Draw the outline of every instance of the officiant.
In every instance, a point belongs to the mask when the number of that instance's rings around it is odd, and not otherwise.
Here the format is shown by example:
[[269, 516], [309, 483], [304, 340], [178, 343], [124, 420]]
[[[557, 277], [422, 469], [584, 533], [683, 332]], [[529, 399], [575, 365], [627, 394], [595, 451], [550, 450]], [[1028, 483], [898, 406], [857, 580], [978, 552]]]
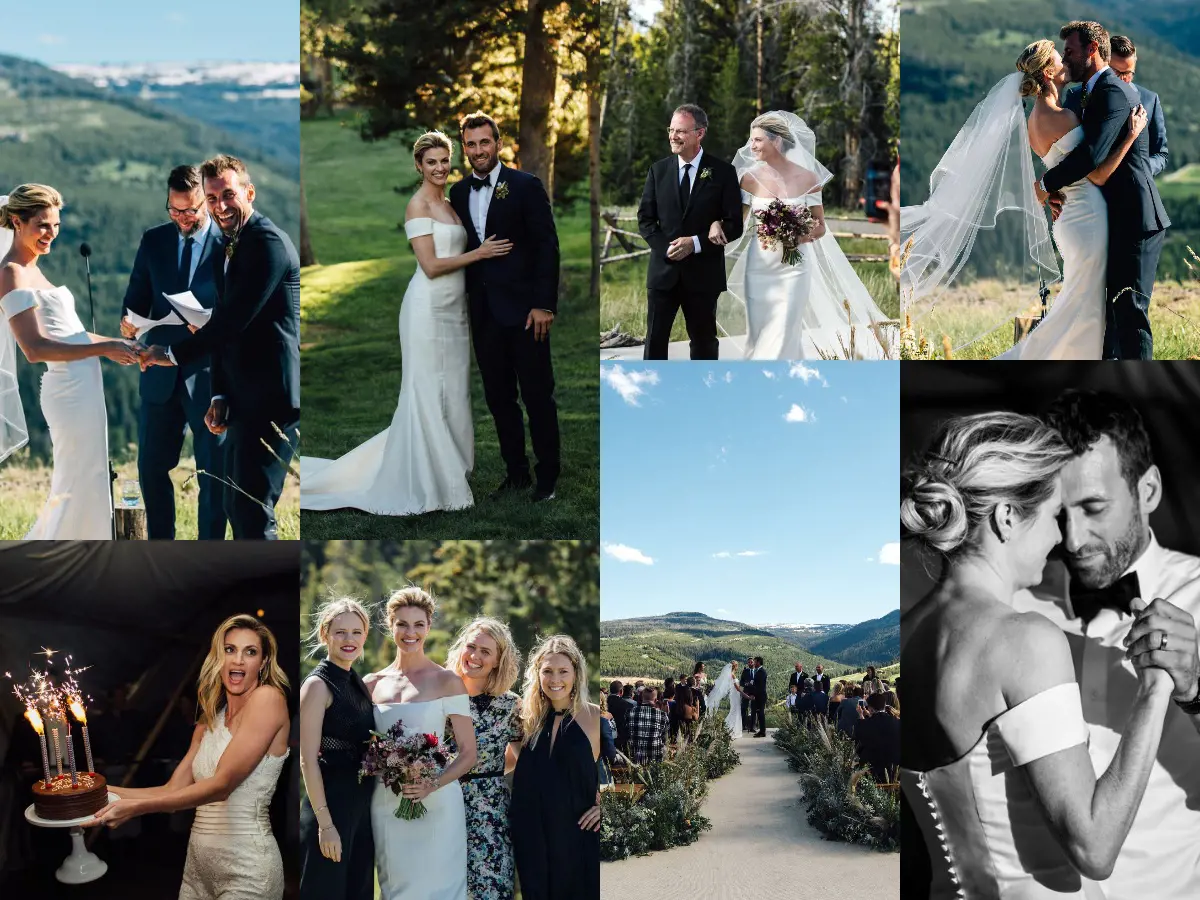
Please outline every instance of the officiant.
[[[149, 366], [140, 376], [140, 407], [138, 423], [138, 470], [150, 539], [175, 539], [175, 492], [169, 473], [178, 466], [186, 431], [191, 430], [196, 467], [214, 476], [198, 476], [198, 539], [222, 539], [226, 534], [226, 516], [222, 505], [223, 434], [212, 434], [203, 421], [211, 400], [210, 357], [206, 355], [184, 366]], [[135, 259], [123, 305], [128, 312], [152, 321], [168, 320], [162, 324], [140, 329], [124, 316], [121, 333], [128, 338], [136, 335], [143, 344], [169, 346], [189, 336], [189, 330], [163, 295], [190, 291], [204, 308], [211, 309], [217, 300], [214, 259], [221, 259], [225, 239], [206, 209], [199, 167], [185, 165], [174, 168], [168, 177], [166, 211], [171, 220], [145, 231]]]

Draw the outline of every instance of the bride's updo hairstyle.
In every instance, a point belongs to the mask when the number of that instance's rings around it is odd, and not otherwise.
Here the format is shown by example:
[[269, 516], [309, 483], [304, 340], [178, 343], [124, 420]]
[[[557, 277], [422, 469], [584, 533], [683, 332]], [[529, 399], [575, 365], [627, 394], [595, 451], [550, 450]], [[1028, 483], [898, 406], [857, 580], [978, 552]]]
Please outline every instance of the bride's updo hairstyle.
[[790, 127], [784, 118], [777, 113], [769, 112], [758, 116], [751, 122], [751, 129], [759, 128], [772, 138], [779, 148], [781, 153], [785, 154], [795, 147]]
[[14, 216], [19, 218], [26, 223], [41, 211], [49, 207], [62, 208], [64, 199], [56, 189], [47, 185], [32, 183], [18, 186], [9, 195], [6, 203], [0, 207], [0, 227], [15, 230], [12, 220]]
[[995, 412], [953, 418], [943, 424], [920, 460], [906, 471], [902, 486], [900, 513], [903, 538], [913, 539], [946, 557], [976, 544], [977, 529], [985, 522], [999, 503], [1010, 503], [1023, 520], [1054, 493], [1054, 475], [1075, 455], [1057, 432], [1035, 417], [1008, 412]]
[[1024, 74], [1020, 86], [1020, 96], [1025, 97], [1036, 97], [1044, 91], [1046, 86], [1046, 77], [1043, 71], [1053, 63], [1054, 43], [1046, 38], [1030, 44], [1023, 50], [1016, 63], [1016, 69]]
[[393, 628], [396, 612], [400, 609], [409, 607], [421, 609], [426, 615], [428, 622], [432, 627], [436, 603], [434, 597], [426, 591], [414, 584], [391, 593], [386, 604], [386, 618], [389, 635]]
[[441, 148], [452, 154], [453, 150], [453, 145], [449, 137], [440, 131], [435, 130], [422, 134], [413, 145], [413, 157], [416, 165], [419, 170], [424, 154], [429, 150], [435, 148]]

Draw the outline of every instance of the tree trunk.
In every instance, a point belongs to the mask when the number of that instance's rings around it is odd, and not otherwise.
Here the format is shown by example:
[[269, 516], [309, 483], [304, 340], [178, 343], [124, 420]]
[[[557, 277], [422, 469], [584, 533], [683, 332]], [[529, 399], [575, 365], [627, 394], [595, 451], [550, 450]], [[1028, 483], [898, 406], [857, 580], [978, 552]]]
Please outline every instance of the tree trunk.
[[591, 273], [589, 295], [595, 310], [599, 311], [600, 291], [600, 274], [601, 232], [600, 225], [601, 203], [601, 144], [602, 100], [605, 87], [600, 83], [601, 61], [599, 53], [594, 53], [588, 56], [587, 75], [589, 169], [589, 192], [591, 235]]
[[519, 113], [518, 150], [522, 170], [538, 177], [543, 183], [549, 195], [553, 200], [553, 164], [556, 133], [554, 114], [558, 70], [557, 49], [557, 37], [549, 33], [545, 26], [545, 17], [552, 0], [530, 0], [525, 33], [524, 55]]
[[317, 261], [312, 246], [308, 223], [303, 171], [303, 150], [301, 150], [300, 183], [300, 242], [299, 253], [301, 266], [317, 265]]
[[763, 97], [763, 75], [764, 65], [763, 42], [763, 11], [762, 0], [756, 0], [756, 36], [757, 40], [756, 61], [756, 116], [762, 114], [764, 110]]

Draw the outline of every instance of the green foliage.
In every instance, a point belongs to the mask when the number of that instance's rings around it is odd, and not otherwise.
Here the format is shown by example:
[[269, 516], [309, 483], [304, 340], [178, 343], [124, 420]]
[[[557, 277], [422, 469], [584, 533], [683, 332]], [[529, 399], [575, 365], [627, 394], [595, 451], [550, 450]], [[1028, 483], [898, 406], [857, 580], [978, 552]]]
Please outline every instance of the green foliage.
[[878, 787], [865, 767], [858, 760], [853, 741], [823, 719], [814, 727], [789, 723], [774, 733], [774, 743], [788, 755], [789, 768], [800, 773], [808, 823], [822, 832], [828, 839], [864, 845], [882, 851], [899, 851], [899, 796]]
[[729, 772], [740, 763], [740, 756], [734, 748], [732, 734], [722, 721], [714, 718], [705, 723], [696, 736], [693, 745], [702, 756], [708, 780], [716, 779]]
[[[507, 622], [524, 658], [539, 636], [564, 632], [575, 639], [593, 672], [598, 661], [599, 555], [597, 544], [577, 541], [316, 541], [301, 541], [300, 633], [310, 633], [312, 610], [329, 597], [352, 595], [376, 611], [360, 668], [363, 673], [380, 669], [393, 661], [396, 652], [384, 623], [383, 602], [391, 592], [412, 582], [432, 591], [439, 605], [426, 647], [428, 656], [441, 664], [457, 631], [477, 615], [490, 615]], [[320, 649], [314, 657], [302, 657], [302, 675], [307, 675], [321, 657]]]
[[843, 663], [860, 666], [873, 665], [880, 666], [896, 660], [899, 654], [900, 611], [898, 609], [883, 617], [856, 625], [844, 632], [809, 646], [811, 653], [836, 659]]
[[654, 811], [636, 800], [630, 793], [606, 791], [602, 792], [601, 859], [605, 861], [624, 859], [634, 855], [643, 855], [650, 850], [654, 835]]

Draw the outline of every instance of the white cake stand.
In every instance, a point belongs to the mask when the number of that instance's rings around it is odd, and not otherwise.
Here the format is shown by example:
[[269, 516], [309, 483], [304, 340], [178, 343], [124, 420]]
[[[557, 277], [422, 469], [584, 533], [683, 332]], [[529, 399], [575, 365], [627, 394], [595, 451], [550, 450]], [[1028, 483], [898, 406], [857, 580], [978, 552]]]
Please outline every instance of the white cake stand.
[[[35, 813], [35, 807], [32, 803], [25, 811], [25, 819], [35, 826], [49, 828], [70, 828], [71, 852], [56, 872], [57, 881], [68, 884], [82, 884], [97, 880], [107, 872], [107, 864], [85, 848], [83, 825], [93, 819], [94, 814], [67, 820], [53, 820], [40, 817]], [[111, 803], [121, 798], [110, 791], [107, 796], [107, 803]]]

